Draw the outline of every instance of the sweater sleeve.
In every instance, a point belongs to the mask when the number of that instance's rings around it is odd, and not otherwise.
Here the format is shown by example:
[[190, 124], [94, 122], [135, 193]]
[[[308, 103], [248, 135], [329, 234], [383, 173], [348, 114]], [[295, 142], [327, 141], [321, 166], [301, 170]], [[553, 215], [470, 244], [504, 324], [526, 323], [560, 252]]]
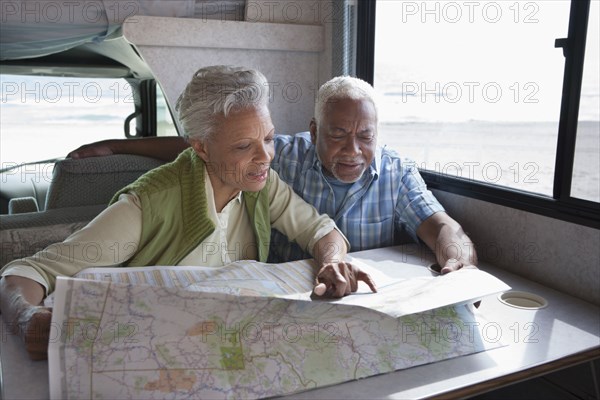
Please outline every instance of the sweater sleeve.
[[132, 257], [138, 248], [141, 235], [142, 216], [139, 200], [134, 194], [123, 194], [116, 203], [106, 209], [95, 218], [87, 225], [67, 238], [61, 243], [53, 244], [40, 251], [32, 256], [12, 261], [2, 268], [0, 272], [2, 276], [11, 275], [23, 276], [34, 280], [45, 286], [47, 295], [54, 290], [55, 281], [57, 276], [73, 276], [80, 271], [86, 268], [112, 266], [120, 265]]
[[[269, 179], [271, 179], [269, 193], [271, 226], [286, 235], [290, 241], [295, 241], [305, 251], [312, 255], [314, 246], [317, 241], [335, 229], [339, 231], [334, 221], [325, 214], [320, 215], [317, 210], [294, 192], [291, 187], [281, 180], [277, 173], [271, 169]], [[349, 244], [344, 235], [340, 232], [344, 239], [349, 250]]]

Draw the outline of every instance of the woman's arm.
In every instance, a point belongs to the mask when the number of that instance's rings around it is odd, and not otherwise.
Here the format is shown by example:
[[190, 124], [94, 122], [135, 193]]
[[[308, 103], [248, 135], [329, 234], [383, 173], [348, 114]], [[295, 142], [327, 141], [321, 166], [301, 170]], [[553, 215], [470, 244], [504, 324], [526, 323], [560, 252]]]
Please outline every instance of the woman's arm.
[[1, 269], [4, 275], [0, 281], [0, 311], [10, 328], [23, 339], [30, 357], [35, 360], [46, 359], [51, 318], [51, 310], [40, 305], [46, 293], [46, 288], [32, 278], [18, 275], [25, 269], [35, 270], [39, 276], [40, 282], [44, 282], [49, 292], [53, 292], [56, 276], [73, 276], [83, 268], [118, 265], [129, 259], [138, 246], [141, 230], [141, 210], [136, 202], [137, 198], [131, 195], [127, 195], [105, 210], [85, 227], [73, 234], [63, 242], [54, 244], [32, 256], [13, 261]]
[[300, 197], [286, 183], [281, 180], [276, 172], [271, 169], [270, 174], [270, 204], [271, 220], [273, 227], [287, 236], [290, 241], [296, 241], [303, 249], [313, 255], [316, 265], [316, 273], [314, 294], [318, 296], [335, 297], [341, 297], [356, 291], [358, 287], [358, 281], [363, 281], [367, 283], [373, 292], [377, 291], [375, 285], [369, 275], [353, 264], [344, 261], [348, 248], [348, 244], [345, 238], [337, 229], [334, 222], [326, 215], [320, 215], [315, 208]]
[[136, 196], [128, 194], [121, 196], [118, 201], [103, 211], [85, 226], [71, 235], [62, 242], [52, 244], [34, 255], [13, 261], [4, 266], [0, 272], [4, 275], [21, 275], [12, 273], [11, 268], [30, 268], [37, 271], [47, 286], [48, 293], [54, 291], [56, 276], [73, 276], [85, 268], [90, 268], [120, 265], [133, 257], [139, 244], [142, 230], [142, 212]]

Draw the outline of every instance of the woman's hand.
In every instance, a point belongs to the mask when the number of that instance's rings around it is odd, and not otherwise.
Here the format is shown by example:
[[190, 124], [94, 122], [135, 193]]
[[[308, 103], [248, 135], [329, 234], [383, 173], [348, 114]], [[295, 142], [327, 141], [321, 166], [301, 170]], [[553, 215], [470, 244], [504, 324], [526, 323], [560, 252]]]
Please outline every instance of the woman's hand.
[[333, 262], [326, 264], [319, 270], [315, 279], [315, 285], [313, 291], [314, 296], [325, 297], [340, 298], [357, 291], [359, 281], [365, 282], [373, 292], [377, 292], [376, 286], [369, 274], [363, 271], [357, 266], [351, 263], [345, 262]]
[[27, 352], [32, 360], [43, 360], [47, 359], [47, 355], [52, 315], [52, 309], [41, 306], [30, 306], [25, 308], [19, 313], [17, 323], [15, 327], [19, 336], [23, 339]]
[[5, 276], [0, 281], [0, 308], [3, 318], [12, 332], [23, 339], [27, 352], [32, 360], [42, 360], [47, 359], [47, 352], [52, 314], [51, 309], [40, 305], [46, 292], [43, 286], [33, 280], [19, 276]]
[[344, 261], [346, 255], [347, 247], [345, 239], [337, 229], [334, 229], [315, 243], [313, 254], [317, 267], [317, 271], [313, 291], [313, 295], [317, 297], [327, 297], [340, 298], [356, 291], [358, 287], [358, 282], [363, 281], [370, 287], [373, 292], [377, 291], [375, 284], [371, 277], [357, 266], [351, 263]]

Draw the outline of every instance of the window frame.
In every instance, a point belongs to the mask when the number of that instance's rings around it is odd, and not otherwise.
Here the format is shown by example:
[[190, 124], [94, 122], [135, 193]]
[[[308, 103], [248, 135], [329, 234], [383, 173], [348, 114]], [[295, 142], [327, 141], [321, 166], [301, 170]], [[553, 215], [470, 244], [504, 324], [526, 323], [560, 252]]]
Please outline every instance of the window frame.
[[[589, 16], [590, 0], [571, 0], [568, 33], [568, 38], [556, 38], [555, 47], [564, 49], [565, 62], [554, 177], [553, 197], [548, 197], [506, 187], [498, 186], [420, 169], [421, 175], [430, 188], [453, 193], [465, 196], [594, 228], [600, 230], [600, 203], [571, 197], [571, 189], [580, 97], [582, 82], [586, 40]], [[376, 0], [362, 0], [358, 2], [357, 23], [356, 76], [373, 85], [374, 69]]]

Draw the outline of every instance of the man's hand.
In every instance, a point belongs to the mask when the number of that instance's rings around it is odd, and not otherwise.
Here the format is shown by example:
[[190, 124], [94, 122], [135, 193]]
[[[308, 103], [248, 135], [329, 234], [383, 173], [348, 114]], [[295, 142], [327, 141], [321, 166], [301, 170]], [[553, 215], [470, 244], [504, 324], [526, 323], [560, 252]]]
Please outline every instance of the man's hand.
[[377, 292], [376, 286], [370, 275], [363, 271], [358, 267], [350, 263], [343, 262], [337, 263], [327, 263], [319, 270], [315, 279], [315, 285], [313, 291], [314, 296], [319, 296], [338, 298], [345, 296], [357, 291], [359, 281], [365, 282], [373, 292]]
[[458, 270], [463, 268], [478, 269], [476, 266], [461, 260], [458, 260], [454, 258], [449, 258], [441, 269], [441, 274], [443, 275], [450, 272], [458, 271]]
[[470, 238], [466, 235], [461, 226], [444, 212], [437, 212], [422, 222], [417, 230], [417, 234], [435, 254], [436, 260], [441, 267], [439, 271], [442, 275], [451, 272], [456, 271], [462, 268], [476, 268], [477, 260], [477, 256], [474, 245]]
[[76, 149], [70, 152], [66, 157], [76, 159], [113, 155], [114, 153], [108, 141], [95, 142], [97, 143], [87, 144], [83, 145]]

